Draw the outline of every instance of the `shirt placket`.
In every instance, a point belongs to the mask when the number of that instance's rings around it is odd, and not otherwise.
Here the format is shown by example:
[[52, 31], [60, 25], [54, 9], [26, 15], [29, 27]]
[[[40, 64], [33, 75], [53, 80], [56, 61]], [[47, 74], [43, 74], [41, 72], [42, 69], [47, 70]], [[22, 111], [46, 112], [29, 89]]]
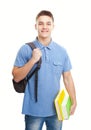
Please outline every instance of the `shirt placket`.
[[49, 62], [49, 57], [48, 50], [45, 46], [44, 50], [45, 52], [45, 61], [48, 62]]

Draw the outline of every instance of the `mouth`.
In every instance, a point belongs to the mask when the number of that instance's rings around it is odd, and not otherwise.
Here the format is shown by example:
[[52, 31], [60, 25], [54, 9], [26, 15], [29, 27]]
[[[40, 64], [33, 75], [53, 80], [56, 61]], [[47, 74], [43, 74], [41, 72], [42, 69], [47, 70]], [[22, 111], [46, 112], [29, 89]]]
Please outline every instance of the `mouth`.
[[47, 30], [43, 30], [40, 32], [46, 33], [49, 31]]

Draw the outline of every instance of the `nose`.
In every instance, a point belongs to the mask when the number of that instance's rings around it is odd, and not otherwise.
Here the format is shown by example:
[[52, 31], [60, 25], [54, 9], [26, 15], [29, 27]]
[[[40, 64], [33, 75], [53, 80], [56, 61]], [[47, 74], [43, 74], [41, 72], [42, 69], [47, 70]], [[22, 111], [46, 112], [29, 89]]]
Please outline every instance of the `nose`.
[[43, 28], [47, 28], [47, 25], [45, 24], [44, 23]]

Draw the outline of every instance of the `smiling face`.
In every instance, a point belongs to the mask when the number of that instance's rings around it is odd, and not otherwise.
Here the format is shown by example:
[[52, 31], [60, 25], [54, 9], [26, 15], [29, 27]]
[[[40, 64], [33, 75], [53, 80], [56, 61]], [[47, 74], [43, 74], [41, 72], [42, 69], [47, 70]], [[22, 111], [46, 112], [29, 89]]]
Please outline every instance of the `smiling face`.
[[46, 15], [45, 15], [38, 17], [38, 19], [36, 21], [35, 27], [38, 32], [38, 37], [43, 38], [43, 39], [46, 38], [50, 38], [51, 37], [51, 33], [54, 27], [54, 23], [51, 17]]

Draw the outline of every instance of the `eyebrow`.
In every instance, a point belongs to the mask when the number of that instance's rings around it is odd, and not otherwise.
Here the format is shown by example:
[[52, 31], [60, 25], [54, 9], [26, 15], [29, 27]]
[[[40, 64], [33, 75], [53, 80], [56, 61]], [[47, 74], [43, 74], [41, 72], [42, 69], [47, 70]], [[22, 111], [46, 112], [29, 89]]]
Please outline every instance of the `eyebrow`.
[[[45, 23], [43, 21], [39, 21], [38, 23]], [[51, 21], [47, 21], [46, 23], [51, 23]]]

